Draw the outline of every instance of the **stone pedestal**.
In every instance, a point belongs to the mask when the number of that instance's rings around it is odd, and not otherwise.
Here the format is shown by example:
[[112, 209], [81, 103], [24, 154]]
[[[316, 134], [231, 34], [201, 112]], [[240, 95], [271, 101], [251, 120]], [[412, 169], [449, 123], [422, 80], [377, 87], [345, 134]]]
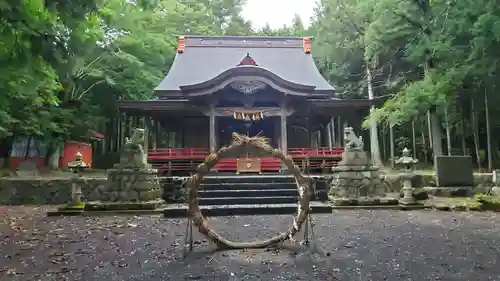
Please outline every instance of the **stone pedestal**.
[[387, 196], [388, 188], [381, 179], [380, 175], [379, 168], [371, 165], [366, 152], [364, 151], [345, 151], [342, 161], [335, 167], [331, 169], [335, 174], [329, 193], [329, 197], [333, 204], [341, 205], [345, 205], [345, 202], [351, 202], [347, 205], [355, 205], [354, 201], [358, 202], [358, 205], [371, 202], [370, 205], [377, 205], [377, 202], [386, 202]]
[[162, 195], [162, 191], [157, 174], [157, 169], [151, 169], [135, 170], [129, 169], [110, 169], [108, 172], [108, 180], [109, 184], [105, 200], [113, 202], [120, 201], [130, 201], [134, 202], [141, 201], [147, 201], [161, 199]]
[[162, 198], [163, 192], [157, 174], [157, 170], [153, 169], [143, 169], [137, 170], [126, 168], [108, 169], [108, 176], [106, 188], [102, 193], [102, 197], [100, 201], [88, 202], [87, 205], [88, 209], [97, 210], [142, 209], [155, 209], [161, 206], [165, 202]]
[[158, 171], [151, 168], [147, 161], [142, 144], [144, 141], [144, 129], [135, 129], [132, 138], [125, 143], [120, 156], [120, 162], [114, 165], [114, 168], [108, 170], [107, 185], [102, 193], [100, 201], [86, 203], [89, 210], [119, 210], [142, 209], [156, 209], [165, 202], [162, 198], [163, 192], [158, 177]]
[[402, 205], [412, 205], [416, 204], [416, 201], [413, 195], [413, 189], [411, 181], [415, 174], [411, 173], [405, 173], [401, 175], [401, 177], [403, 181], [403, 185], [402, 189], [403, 197], [399, 199], [399, 204]]

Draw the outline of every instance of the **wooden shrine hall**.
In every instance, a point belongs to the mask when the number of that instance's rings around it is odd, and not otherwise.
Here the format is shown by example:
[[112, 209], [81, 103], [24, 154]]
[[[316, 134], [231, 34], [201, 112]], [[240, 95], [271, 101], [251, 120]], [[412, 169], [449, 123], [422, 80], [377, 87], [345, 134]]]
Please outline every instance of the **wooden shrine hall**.
[[[148, 160], [156, 168], [170, 174], [188, 173], [194, 171], [196, 167], [211, 152], [231, 143], [233, 132], [267, 137], [273, 147], [277, 147], [292, 156], [298, 166], [305, 170], [324, 170], [330, 168], [340, 160], [343, 151], [342, 138], [344, 124], [361, 123], [361, 117], [367, 113], [372, 101], [366, 100], [343, 100], [335, 97], [335, 89], [321, 75], [312, 58], [309, 38], [293, 37], [181, 36], [178, 40], [177, 54], [167, 75], [154, 90], [155, 99], [138, 101], [130, 100], [117, 101], [121, 115], [145, 118]], [[220, 160], [215, 170], [230, 172], [277, 172], [281, 170], [280, 160], [272, 158], [254, 158], [244, 155], [239, 158]]]

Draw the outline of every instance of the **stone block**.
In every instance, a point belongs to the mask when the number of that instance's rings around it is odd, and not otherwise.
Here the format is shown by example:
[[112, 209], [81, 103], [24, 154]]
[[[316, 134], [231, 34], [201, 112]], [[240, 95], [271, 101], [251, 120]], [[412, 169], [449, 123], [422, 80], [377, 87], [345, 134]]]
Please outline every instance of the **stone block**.
[[469, 156], [435, 156], [436, 166], [436, 174], [437, 186], [442, 187], [472, 187], [474, 184], [474, 180], [472, 164], [472, 158]]

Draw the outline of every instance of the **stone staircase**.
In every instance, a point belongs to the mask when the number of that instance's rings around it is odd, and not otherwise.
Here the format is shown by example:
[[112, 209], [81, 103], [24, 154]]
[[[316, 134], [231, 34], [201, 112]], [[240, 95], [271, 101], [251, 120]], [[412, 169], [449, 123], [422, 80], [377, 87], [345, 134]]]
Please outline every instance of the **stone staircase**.
[[[200, 197], [199, 204], [205, 216], [261, 215], [295, 214], [297, 208], [298, 194], [294, 178], [290, 175], [237, 175], [223, 176], [215, 175], [205, 177], [200, 190]], [[328, 204], [320, 201], [326, 199], [325, 185], [318, 185], [311, 205], [313, 213], [331, 213], [332, 209]], [[184, 204], [169, 204], [164, 213], [165, 217], [185, 217], [187, 213], [187, 206]]]

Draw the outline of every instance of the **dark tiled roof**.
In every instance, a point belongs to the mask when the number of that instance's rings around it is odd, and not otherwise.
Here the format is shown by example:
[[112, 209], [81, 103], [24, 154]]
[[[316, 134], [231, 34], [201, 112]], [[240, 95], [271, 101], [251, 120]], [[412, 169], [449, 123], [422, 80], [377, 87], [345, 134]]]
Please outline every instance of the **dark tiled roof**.
[[322, 76], [316, 66], [311, 55], [304, 52], [303, 45], [303, 39], [299, 37], [255, 37], [219, 36], [215, 37], [203, 36], [185, 36], [185, 47], [184, 53], [178, 53], [168, 74], [155, 89], [155, 91], [164, 93], [180, 91], [180, 86], [193, 85], [211, 80], [229, 69], [235, 68], [247, 55], [254, 59], [258, 67], [269, 71], [286, 81], [297, 84], [315, 87], [315, 91], [328, 92], [333, 93], [334, 89]]

